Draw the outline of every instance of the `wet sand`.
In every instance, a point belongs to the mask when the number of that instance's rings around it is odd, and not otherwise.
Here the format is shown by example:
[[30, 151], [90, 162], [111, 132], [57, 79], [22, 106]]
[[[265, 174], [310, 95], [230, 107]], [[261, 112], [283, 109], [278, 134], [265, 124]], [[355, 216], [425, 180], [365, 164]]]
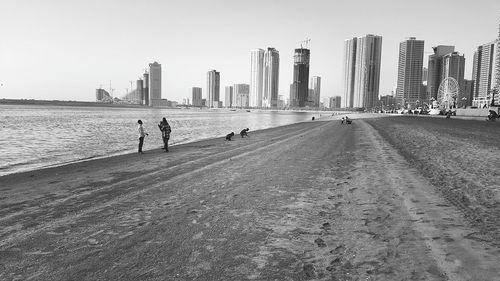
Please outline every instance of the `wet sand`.
[[498, 123], [454, 119], [407, 117], [399, 116], [373, 119], [355, 119], [352, 125], [341, 125], [338, 120], [313, 121], [249, 133], [251, 137], [228, 142], [221, 138], [174, 146], [168, 154], [158, 149], [142, 155], [132, 154], [0, 177], [0, 280], [497, 280], [500, 275], [500, 238], [497, 231], [500, 206], [498, 164], [485, 164], [484, 157], [499, 164], [499, 141]]

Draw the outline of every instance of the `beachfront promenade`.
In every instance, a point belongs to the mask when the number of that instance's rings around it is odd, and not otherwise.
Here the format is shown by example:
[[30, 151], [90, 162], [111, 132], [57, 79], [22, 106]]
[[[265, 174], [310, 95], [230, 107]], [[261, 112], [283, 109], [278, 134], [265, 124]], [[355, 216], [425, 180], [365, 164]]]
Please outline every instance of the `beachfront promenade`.
[[499, 137], [500, 123], [440, 118], [399, 116], [373, 119], [355, 119], [352, 125], [341, 125], [339, 120], [324, 119], [249, 133], [251, 137], [242, 139], [237, 134], [230, 143], [219, 138], [171, 147], [171, 152], [148, 151], [143, 155], [131, 154], [8, 176], [0, 177], [0, 280], [459, 280], [498, 280], [500, 273], [500, 239], [499, 235], [500, 199], [498, 166], [488, 161], [498, 161], [500, 145], [489, 137]]

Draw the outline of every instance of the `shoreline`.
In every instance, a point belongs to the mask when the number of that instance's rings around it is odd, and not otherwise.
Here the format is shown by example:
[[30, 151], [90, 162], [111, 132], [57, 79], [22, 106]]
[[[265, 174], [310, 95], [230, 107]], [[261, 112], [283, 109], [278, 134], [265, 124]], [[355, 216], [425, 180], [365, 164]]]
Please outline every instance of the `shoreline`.
[[[44, 172], [53, 173], [58, 169], [76, 169], [82, 166], [92, 165], [92, 161], [97, 165], [102, 165], [102, 163], [109, 162], [113, 164], [116, 164], [126, 160], [132, 157], [138, 156], [138, 152], [125, 152], [111, 155], [98, 156], [90, 158], [76, 160], [68, 162], [46, 166], [28, 170], [15, 172], [0, 176], [0, 180], [12, 177], [21, 177], [37, 175], [43, 174]], [[175, 152], [185, 146], [189, 147], [201, 143], [212, 143], [219, 140], [224, 141], [225, 136], [221, 136], [217, 137], [212, 137], [179, 144], [169, 144], [169, 148]], [[277, 129], [281, 129], [303, 123], [316, 122], [310, 120], [306, 121], [300, 122], [252, 131], [249, 133], [250, 135], [257, 134], [265, 134], [266, 131]], [[144, 150], [146, 157], [150, 157], [154, 155], [166, 155], [171, 154], [163, 151], [161, 145], [160, 147]], [[233, 138], [234, 141], [240, 137], [238, 132]], [[326, 121], [317, 119], [317, 122]]]
[[[493, 209], [495, 197], [470, 192], [470, 178], [456, 178], [453, 168], [443, 164], [449, 151], [438, 152], [442, 146], [429, 144], [437, 158], [432, 162], [414, 157], [423, 156], [421, 142], [445, 142], [449, 139], [476, 144], [479, 153], [496, 160], [499, 156], [490, 151], [500, 147], [491, 137], [499, 134], [490, 129], [500, 124], [429, 118], [374, 118], [352, 115], [352, 125], [342, 125], [336, 119], [309, 121], [251, 132], [248, 138], [235, 137], [233, 141], [216, 138], [172, 147], [169, 154], [155, 148], [143, 154], [128, 154], [2, 177], [0, 204], [0, 252], [2, 256], [0, 280], [44, 280], [309, 280], [343, 280], [347, 279], [402, 280], [410, 279], [442, 281], [444, 275], [453, 280], [493, 280], [500, 275], [499, 237], [492, 228], [487, 232], [471, 220], [478, 207], [489, 207], [489, 211], [500, 212], [500, 206]], [[479, 196], [466, 207], [451, 194], [458, 190], [468, 196]], [[479, 163], [472, 173], [479, 176], [486, 169], [494, 176], [489, 163]], [[441, 174], [445, 180], [454, 179], [449, 188], [432, 180]], [[494, 192], [496, 176], [482, 183]], [[496, 228], [494, 213], [485, 222]], [[399, 137], [408, 127], [412, 132], [412, 136]], [[470, 137], [475, 132], [481, 135], [480, 141]], [[429, 134], [435, 137], [415, 138]], [[448, 130], [463, 127], [467, 130]], [[435, 174], [428, 174], [429, 166]]]

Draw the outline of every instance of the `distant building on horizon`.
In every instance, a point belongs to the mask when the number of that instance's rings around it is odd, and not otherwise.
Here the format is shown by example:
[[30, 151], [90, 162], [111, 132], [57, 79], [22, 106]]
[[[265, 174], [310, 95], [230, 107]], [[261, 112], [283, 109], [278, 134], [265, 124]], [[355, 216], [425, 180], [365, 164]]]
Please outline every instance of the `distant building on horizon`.
[[439, 45], [432, 48], [434, 53], [428, 56], [428, 75], [427, 82], [426, 95], [425, 100], [429, 100], [432, 98], [437, 99], [437, 95], [439, 86], [443, 79], [443, 57], [446, 55], [455, 51], [455, 47], [446, 45]]
[[309, 49], [301, 48], [299, 49], [295, 49], [294, 58], [294, 63], [293, 82], [291, 86], [290, 103], [290, 107], [305, 107], [308, 100], [309, 88], [308, 89], [309, 77], [310, 51]]
[[312, 107], [318, 107], [320, 106], [320, 102], [321, 84], [321, 77], [317, 76], [313, 76], [311, 79], [311, 88], [313, 91], [312, 99], [311, 100], [313, 103]]
[[218, 108], [219, 106], [220, 84], [220, 73], [215, 70], [210, 70], [212, 71], [207, 72], [207, 102], [208, 102], [207, 106], [211, 108], [215, 107]]
[[113, 102], [113, 99], [109, 93], [105, 90], [101, 88], [97, 88], [99, 89], [96, 89], [96, 102], [100, 102], [111, 103]]
[[165, 101], [164, 103], [162, 100], [161, 75], [161, 64], [155, 61], [155, 62], [149, 64], [149, 96], [150, 106], [164, 106]]
[[224, 106], [227, 107], [232, 107], [233, 105], [233, 86], [226, 86], [225, 89], [225, 97]]
[[234, 100], [233, 102], [235, 107], [245, 108], [249, 107], [249, 88], [250, 88], [249, 84], [234, 84], [233, 87], [233, 92]]
[[377, 105], [379, 93], [381, 59], [382, 41], [382, 37], [375, 35], [369, 34], [365, 36], [349, 39], [345, 41], [344, 50], [344, 64], [343, 71], [344, 83], [343, 106], [349, 108], [371, 108]]
[[399, 50], [398, 72], [396, 98], [397, 103], [404, 107], [408, 104], [411, 105], [416, 105], [417, 101], [426, 98], [421, 95], [422, 83], [423, 58], [424, 50], [424, 40], [418, 40], [414, 37], [411, 37], [400, 43]]
[[259, 48], [251, 51], [251, 67], [250, 82], [249, 107], [262, 107], [262, 102], [263, 94], [262, 96], [263, 84], [264, 58], [264, 50]]
[[149, 73], [146, 71], [143, 75], [143, 104], [147, 106], [151, 105], [150, 104], [149, 91]]
[[279, 76], [279, 66], [280, 62], [279, 53], [275, 48], [269, 48], [264, 52], [263, 63], [263, 76], [262, 105], [263, 107], [272, 108], [276, 108], [278, 105]]
[[200, 87], [192, 87], [192, 105], [195, 106], [203, 106], [202, 97], [202, 88]]

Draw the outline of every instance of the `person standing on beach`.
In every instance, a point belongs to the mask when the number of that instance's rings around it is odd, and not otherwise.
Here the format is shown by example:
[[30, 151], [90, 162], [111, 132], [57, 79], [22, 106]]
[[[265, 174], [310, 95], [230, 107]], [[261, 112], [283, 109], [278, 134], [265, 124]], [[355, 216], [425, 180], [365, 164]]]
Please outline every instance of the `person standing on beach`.
[[158, 125], [158, 126], [162, 133], [162, 137], [164, 144], [164, 148], [165, 152], [168, 152], [168, 142], [170, 137], [171, 129], [171, 128], [165, 117], [164, 116], [162, 120]]
[[143, 127], [143, 122], [140, 120], [138, 120], [138, 127], [139, 141], [138, 152], [139, 154], [143, 154], [142, 148], [143, 146], [144, 141], [144, 137], [148, 135], [148, 133], [146, 133]]

